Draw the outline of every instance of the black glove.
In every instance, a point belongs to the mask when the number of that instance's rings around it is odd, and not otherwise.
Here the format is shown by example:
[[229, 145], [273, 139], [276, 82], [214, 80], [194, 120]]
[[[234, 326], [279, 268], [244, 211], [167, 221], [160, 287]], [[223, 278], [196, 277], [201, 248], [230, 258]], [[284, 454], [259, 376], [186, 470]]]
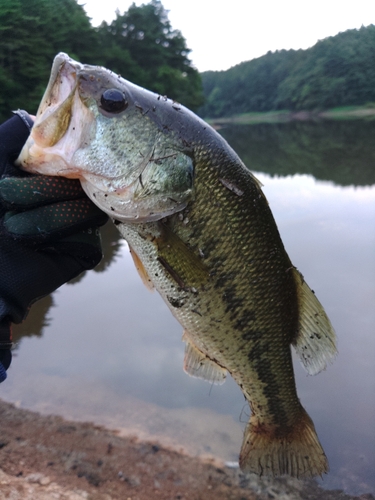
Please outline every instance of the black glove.
[[85, 195], [78, 180], [72, 180], [56, 177], [30, 175], [20, 170], [13, 164], [28, 136], [32, 125], [32, 119], [24, 112], [17, 112], [16, 115], [0, 126], [0, 321], [0, 382], [6, 378], [6, 373], [11, 361], [11, 323], [19, 323], [25, 318], [31, 305], [37, 300], [47, 295], [66, 282], [98, 264], [102, 256], [99, 232], [97, 228], [105, 223], [108, 219]]

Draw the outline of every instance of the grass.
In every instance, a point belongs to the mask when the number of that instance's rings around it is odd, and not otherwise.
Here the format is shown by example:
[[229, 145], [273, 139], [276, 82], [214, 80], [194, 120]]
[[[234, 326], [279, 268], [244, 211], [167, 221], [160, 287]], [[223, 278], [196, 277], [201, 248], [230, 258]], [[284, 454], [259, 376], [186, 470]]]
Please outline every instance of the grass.
[[370, 117], [374, 117], [375, 113], [375, 103], [369, 103], [363, 106], [346, 106], [333, 108], [322, 112], [320, 114], [323, 118], [340, 119], [353, 119]]
[[364, 118], [375, 118], [375, 103], [369, 103], [362, 106], [346, 106], [338, 107], [322, 111], [303, 111], [293, 112], [286, 110], [263, 112], [252, 112], [235, 115], [231, 117], [227, 117], [208, 119], [205, 120], [216, 128], [220, 128], [220, 126], [228, 123], [239, 124], [274, 123], [279, 123], [294, 120], [307, 120], [330, 119], [342, 120]]

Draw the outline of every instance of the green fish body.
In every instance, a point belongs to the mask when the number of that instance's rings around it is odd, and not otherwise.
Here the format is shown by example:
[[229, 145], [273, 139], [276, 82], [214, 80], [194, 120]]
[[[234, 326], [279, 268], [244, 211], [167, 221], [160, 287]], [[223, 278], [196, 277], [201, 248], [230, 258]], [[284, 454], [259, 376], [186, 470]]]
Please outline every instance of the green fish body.
[[290, 345], [294, 346], [304, 366], [311, 375], [319, 372], [336, 353], [335, 335], [329, 320], [320, 303], [291, 262], [285, 250], [269, 206], [259, 183], [224, 140], [213, 129], [184, 107], [133, 85], [105, 69], [78, 63], [61, 54], [55, 58], [50, 81], [40, 107], [32, 134], [18, 161], [25, 169], [42, 174], [77, 177], [90, 198], [109, 214], [128, 243], [136, 266], [145, 284], [159, 292], [184, 329], [185, 353], [184, 369], [188, 374], [221, 384], [228, 371], [240, 387], [251, 408], [251, 417], [246, 429], [239, 464], [243, 470], [260, 474], [311, 477], [328, 471], [328, 463], [311, 420], [300, 403], [296, 391]]

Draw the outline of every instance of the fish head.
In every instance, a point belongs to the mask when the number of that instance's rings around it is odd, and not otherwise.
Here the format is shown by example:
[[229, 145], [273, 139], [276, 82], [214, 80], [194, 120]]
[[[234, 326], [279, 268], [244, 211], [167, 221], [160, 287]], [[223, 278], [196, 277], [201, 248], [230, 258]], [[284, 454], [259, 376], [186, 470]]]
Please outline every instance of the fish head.
[[78, 63], [63, 52], [55, 57], [49, 82], [39, 107], [31, 133], [17, 161], [18, 166], [29, 172], [47, 175], [54, 175], [80, 179], [83, 188], [91, 200], [111, 217], [124, 222], [145, 222], [157, 220], [182, 210], [193, 196], [193, 152], [179, 132], [177, 112], [181, 109], [176, 103], [133, 84], [105, 68]]

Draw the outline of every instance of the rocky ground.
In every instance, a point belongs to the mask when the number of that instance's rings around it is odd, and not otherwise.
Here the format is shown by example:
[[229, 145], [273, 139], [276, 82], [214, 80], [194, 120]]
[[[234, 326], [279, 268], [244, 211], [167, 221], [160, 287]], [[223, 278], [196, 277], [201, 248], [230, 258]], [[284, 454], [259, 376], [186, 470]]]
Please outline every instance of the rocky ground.
[[247, 476], [213, 459], [198, 459], [178, 450], [166, 447], [157, 442], [143, 441], [136, 438], [122, 437], [115, 432], [89, 423], [71, 422], [56, 416], [42, 416], [37, 413], [17, 408], [13, 405], [0, 400], [0, 500], [83, 500], [148, 500], [152, 499], [175, 500], [263, 500], [267, 499], [296, 500], [347, 500], [351, 499], [374, 500], [372, 496], [351, 497], [339, 491], [326, 491], [321, 489], [312, 481], [304, 482], [289, 478], [283, 478], [273, 481], [251, 475]]

